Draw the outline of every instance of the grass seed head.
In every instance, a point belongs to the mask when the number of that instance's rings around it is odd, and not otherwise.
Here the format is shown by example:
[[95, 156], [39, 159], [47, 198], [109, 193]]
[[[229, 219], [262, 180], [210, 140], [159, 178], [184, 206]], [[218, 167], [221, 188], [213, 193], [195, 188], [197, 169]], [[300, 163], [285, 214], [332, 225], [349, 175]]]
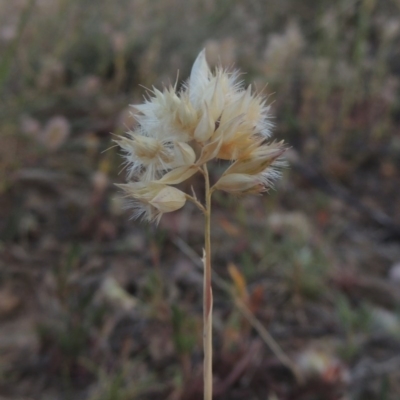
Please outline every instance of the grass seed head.
[[[280, 158], [285, 150], [283, 142], [265, 143], [270, 135], [269, 109], [264, 98], [254, 93], [250, 86], [246, 89], [240, 81], [238, 72], [229, 72], [221, 67], [212, 72], [209, 67], [203, 50], [194, 62], [189, 79], [180, 91], [171, 86], [160, 90], [154, 88], [143, 104], [134, 106], [138, 128], [117, 141], [123, 150], [128, 172], [128, 179], [134, 182], [121, 185], [131, 200], [135, 218], [141, 216], [150, 221], [158, 221], [163, 213], [174, 211], [180, 208], [185, 204], [187, 197], [183, 192], [170, 186], [180, 183], [194, 175], [205, 164], [213, 159], [230, 160], [232, 163], [213, 187], [234, 194], [260, 193], [266, 191], [279, 176], [278, 170], [282, 165]], [[197, 156], [194, 148], [199, 149]]]

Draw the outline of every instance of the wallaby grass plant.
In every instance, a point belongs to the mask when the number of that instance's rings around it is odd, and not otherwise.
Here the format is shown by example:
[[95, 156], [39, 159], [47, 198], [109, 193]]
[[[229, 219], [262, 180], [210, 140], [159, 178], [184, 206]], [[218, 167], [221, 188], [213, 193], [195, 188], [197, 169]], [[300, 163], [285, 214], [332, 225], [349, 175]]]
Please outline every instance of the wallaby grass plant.
[[[179, 92], [176, 86], [169, 86], [160, 91], [154, 87], [145, 103], [134, 106], [137, 128], [116, 140], [124, 154], [129, 183], [118, 185], [124, 190], [132, 208], [134, 218], [140, 217], [151, 222], [158, 222], [164, 213], [181, 209], [187, 201], [193, 202], [205, 215], [205, 245], [203, 258], [204, 272], [203, 312], [204, 380], [204, 400], [212, 400], [212, 311], [213, 307], [211, 257], [211, 198], [214, 191], [221, 190], [235, 195], [258, 194], [267, 191], [279, 176], [279, 168], [283, 166], [281, 157], [285, 150], [283, 142], [267, 142], [270, 136], [269, 108], [262, 96], [253, 92], [251, 86], [246, 89], [239, 80], [239, 72], [230, 72], [220, 68], [210, 72], [203, 49], [198, 56], [193, 66], [189, 80]], [[173, 187], [192, 177], [196, 173], [202, 174], [205, 182], [205, 203], [200, 202], [193, 191], [192, 195]], [[210, 181], [208, 164], [215, 159], [228, 160], [231, 164], [213, 185]]]
[[[0, 189], [2, 200], [2, 251], [24, 250], [31, 261], [59, 266], [57, 248], [79, 240], [83, 246], [79, 273], [86, 271], [86, 259], [108, 259], [110, 248], [117, 251], [122, 264], [127, 250], [127, 268], [140, 248], [126, 234], [125, 223], [105, 200], [100, 208], [82, 200], [89, 194], [91, 174], [106, 160], [112, 167], [105, 174], [114, 180], [119, 163], [114, 161], [115, 152], [100, 153], [108, 144], [108, 131], [120, 132], [124, 124], [113, 126], [121, 110], [138, 95], [138, 81], [148, 86], [172, 76], [178, 65], [185, 77], [189, 71], [185, 62], [194, 47], [205, 45], [211, 66], [219, 57], [224, 66], [234, 62], [249, 73], [243, 78], [263, 86], [268, 79], [268, 93], [275, 92], [274, 113], [277, 117], [276, 131], [294, 146], [305, 164], [342, 183], [351, 192], [395, 216], [398, 191], [396, 184], [399, 151], [398, 128], [400, 106], [398, 93], [400, 5], [398, 0], [329, 1], [233, 2], [187, 2], [166, 0], [144, 1], [95, 2], [68, 0], [0, 1], [0, 51], [4, 55], [0, 61], [2, 140], [0, 163]], [[382, 279], [382, 263], [369, 255], [377, 249], [387, 271], [391, 253], [373, 238], [373, 246], [365, 245], [365, 231], [359, 241], [347, 240], [355, 230], [362, 229], [329, 194], [323, 207], [327, 215], [326, 224], [321, 225], [323, 244], [313, 239], [306, 245], [291, 241], [289, 235], [268, 242], [246, 219], [245, 202], [236, 202], [236, 220], [248, 245], [258, 249], [232, 252], [234, 238], [225, 249], [218, 248], [221, 265], [228, 259], [237, 262], [250, 287], [265, 276], [265, 307], [281, 307], [275, 288], [290, 294], [296, 289], [304, 299], [301, 308], [318, 299], [316, 307], [339, 308], [336, 301], [326, 306], [326, 298], [336, 296], [328, 277], [319, 268], [340, 264], [345, 271], [349, 262], [369, 277], [377, 271]], [[69, 343], [80, 343], [76, 357], [92, 359], [94, 376], [97, 370], [104, 371], [92, 385], [101, 400], [108, 382], [120, 386], [119, 372], [110, 371], [109, 357], [92, 357], [93, 351], [101, 355], [102, 330], [87, 317], [99, 307], [74, 305], [87, 288], [74, 283], [77, 270], [73, 268], [57, 279], [57, 292], [44, 305], [43, 321], [52, 326], [47, 313], [62, 297], [72, 304], [58, 313], [63, 328], [39, 340], [49, 344], [41, 355], [50, 360], [60, 352], [59, 343], [65, 339], [62, 351], [72, 355]], [[35, 374], [42, 374], [34, 386], [26, 385], [28, 356], [15, 367], [5, 355], [1, 364], [1, 384], [19, 392], [16, 396], [46, 397], [41, 381], [48, 387], [47, 379], [58, 375], [58, 368], [35, 365]], [[312, 219], [313, 226], [320, 223], [314, 217], [321, 194], [299, 179], [294, 168], [290, 187], [276, 194], [279, 208], [301, 210]], [[60, 150], [53, 154], [36, 141], [35, 128], [40, 132], [57, 115], [65, 116], [71, 125], [71, 135]], [[124, 380], [128, 381], [129, 394], [121, 387], [113, 398], [146, 397], [146, 390], [169, 380], [170, 375], [159, 376], [154, 368], [145, 380], [148, 389], [131, 370], [124, 371]], [[83, 237], [80, 221], [88, 215], [113, 222], [119, 233], [114, 241], [98, 244], [97, 226], [91, 224]], [[167, 300], [157, 284], [163, 280], [151, 269], [138, 295], [152, 304]], [[23, 168], [61, 173], [62, 181], [21, 184], [17, 177]], [[235, 210], [231, 197], [215, 190], [212, 202], [220, 209]], [[276, 325], [293, 328], [284, 317], [290, 304], [285, 303], [268, 328], [273, 332]], [[34, 231], [19, 233], [19, 226], [27, 214], [39, 222]], [[157, 247], [168, 250], [160, 228], [157, 233], [148, 235]], [[311, 248], [312, 258], [295, 265], [303, 245]], [[4, 272], [4, 285], [23, 276], [20, 259], [17, 274]], [[368, 351], [356, 341], [357, 352], [351, 352], [352, 366]], [[43, 253], [42, 245], [53, 235], [56, 239], [52, 252]], [[316, 250], [324, 245], [329, 255], [320, 263]], [[39, 212], [31, 201], [42, 197], [42, 189], [46, 192]], [[18, 309], [18, 316], [30, 315], [34, 307]], [[363, 310], [351, 303], [350, 307], [355, 317]], [[323, 326], [324, 321], [314, 318], [311, 327]], [[4, 367], [12, 368], [12, 379], [3, 374]], [[61, 189], [59, 196], [48, 191], [53, 185]], [[240, 389], [252, 388], [252, 383], [244, 380]], [[136, 354], [131, 361], [140, 367], [142, 361]], [[31, 287], [42, 293], [43, 281]], [[277, 36], [279, 46], [272, 46], [269, 39]], [[71, 375], [71, 391], [79, 377]], [[90, 345], [73, 335], [89, 337]], [[10, 335], [2, 328], [4, 336], [17, 339], [20, 335]], [[175, 24], [177, 6], [182, 17]], [[367, 380], [365, 387], [375, 386], [374, 380]], [[36, 274], [36, 267], [29, 266], [27, 272]], [[192, 141], [196, 154], [202, 148]], [[176, 331], [187, 332], [185, 316], [185, 324]], [[355, 336], [363, 330], [356, 323]], [[343, 341], [343, 334], [339, 331], [335, 336]], [[292, 48], [294, 38], [300, 46]], [[110, 318], [106, 311], [103, 324]], [[182, 39], [182, 31], [191, 33]], [[164, 279], [164, 291], [170, 284]], [[275, 202], [270, 197], [268, 209]]]

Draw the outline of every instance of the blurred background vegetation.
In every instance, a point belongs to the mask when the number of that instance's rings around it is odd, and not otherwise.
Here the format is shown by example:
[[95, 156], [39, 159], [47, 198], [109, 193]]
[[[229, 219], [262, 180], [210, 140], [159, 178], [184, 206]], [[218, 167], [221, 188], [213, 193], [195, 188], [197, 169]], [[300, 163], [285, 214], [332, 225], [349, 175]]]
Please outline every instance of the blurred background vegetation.
[[[111, 133], [119, 135], [135, 125], [128, 105], [141, 102], [146, 88], [176, 81], [183, 83], [198, 52], [205, 47], [210, 64], [243, 70], [242, 79], [269, 98], [276, 136], [290, 144], [289, 165], [277, 189], [266, 196], [233, 200], [222, 194], [215, 195], [213, 235], [213, 265], [218, 275], [215, 285], [215, 398], [227, 400], [370, 400], [400, 399], [400, 0], [279, 0], [189, 0], [97, 0], [2, 0], [0, 8], [0, 399], [120, 400], [143, 399], [195, 400], [202, 398], [201, 305], [201, 271], [198, 266], [203, 237], [203, 218], [189, 205], [182, 211], [164, 216], [158, 229], [130, 220], [113, 182], [123, 182], [121, 159], [113, 145]], [[298, 383], [289, 368], [282, 364], [264, 337], [267, 329], [304, 376], [304, 382]], [[251, 312], [250, 318], [236, 305], [243, 302]], [[211, 173], [218, 176], [218, 164]]]

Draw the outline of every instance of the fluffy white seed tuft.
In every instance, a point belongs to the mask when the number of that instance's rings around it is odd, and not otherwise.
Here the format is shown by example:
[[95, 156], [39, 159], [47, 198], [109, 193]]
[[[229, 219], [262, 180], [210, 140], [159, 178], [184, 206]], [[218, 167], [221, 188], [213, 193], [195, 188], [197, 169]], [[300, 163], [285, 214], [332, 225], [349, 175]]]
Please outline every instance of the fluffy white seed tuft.
[[214, 159], [230, 160], [232, 163], [213, 187], [234, 194], [260, 193], [267, 190], [279, 176], [279, 170], [282, 166], [281, 157], [285, 150], [283, 142], [266, 143], [270, 133], [269, 108], [264, 97], [254, 93], [250, 85], [246, 90], [240, 81], [238, 71], [229, 72], [221, 68], [211, 71], [207, 63], [205, 50], [202, 50], [194, 62], [189, 79], [180, 92], [170, 85], [161, 91], [155, 88], [151, 92], [143, 104], [133, 106], [136, 111], [135, 115], [138, 125], [134, 131], [117, 140], [123, 152], [129, 183], [121, 186], [131, 200], [135, 218], [140, 217], [150, 221], [158, 221], [164, 213], [177, 210], [185, 204], [187, 197], [185, 193], [171, 186], [187, 180], [202, 168], [204, 164]]

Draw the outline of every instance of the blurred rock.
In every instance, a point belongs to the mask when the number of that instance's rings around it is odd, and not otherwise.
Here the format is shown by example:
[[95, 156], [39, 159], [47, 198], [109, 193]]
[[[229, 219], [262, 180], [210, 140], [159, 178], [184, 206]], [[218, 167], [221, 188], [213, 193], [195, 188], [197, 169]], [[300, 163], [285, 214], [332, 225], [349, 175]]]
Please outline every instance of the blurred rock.
[[124, 205], [124, 199], [123, 199], [121, 194], [117, 193], [114, 194], [109, 197], [109, 210], [112, 216], [118, 217], [126, 213], [126, 211]]
[[146, 348], [147, 344], [145, 331], [149, 320], [143, 318], [135, 312], [131, 312], [128, 314], [124, 314], [115, 320], [108, 335], [108, 342], [112, 352], [120, 355], [121, 357], [128, 354], [134, 355]]
[[127, 292], [119, 283], [113, 276], [108, 276], [103, 282], [99, 290], [97, 297], [98, 300], [103, 301], [116, 308], [121, 310], [128, 311], [134, 309], [136, 305], [136, 299]]
[[113, 32], [111, 36], [111, 41], [115, 52], [116, 51], [118, 53], [122, 52], [125, 50], [127, 43], [128, 39], [126, 35], [122, 32]]
[[390, 162], [382, 162], [382, 164], [380, 166], [380, 173], [386, 178], [394, 178], [397, 176], [398, 172], [398, 171], [394, 163]]
[[3, 358], [4, 354], [25, 352], [23, 353], [31, 355], [36, 353], [39, 347], [39, 343], [36, 331], [36, 321], [25, 317], [2, 325], [2, 329], [0, 331], [0, 352]]
[[24, 213], [21, 217], [18, 224], [18, 232], [20, 236], [25, 237], [29, 235], [37, 235], [39, 232], [39, 222], [37, 217], [34, 213], [28, 212], [29, 213]]
[[400, 333], [400, 320], [398, 316], [394, 313], [389, 311], [382, 308], [374, 307], [371, 314], [372, 320], [372, 329], [378, 332], [383, 333], [394, 334], [396, 335]]
[[146, 241], [144, 237], [143, 234], [139, 233], [133, 233], [131, 234], [125, 238], [125, 243], [127, 249], [128, 247], [131, 251], [138, 252], [142, 253], [145, 249], [146, 243]]
[[304, 377], [310, 379], [317, 378], [321, 379], [325, 382], [330, 384], [337, 383], [344, 383], [349, 381], [350, 377], [349, 371], [345, 365], [337, 358], [327, 351], [322, 351], [322, 350], [310, 348], [303, 351], [297, 357], [297, 365]]
[[394, 104], [397, 101], [398, 97], [398, 92], [400, 84], [400, 80], [396, 77], [392, 76], [389, 76], [385, 81], [381, 89], [381, 95], [383, 100], [390, 104]]
[[40, 141], [48, 150], [53, 151], [57, 150], [64, 144], [70, 133], [70, 125], [68, 121], [65, 117], [61, 116], [55, 116], [48, 121], [45, 127], [40, 136]]
[[97, 197], [101, 197], [109, 186], [110, 182], [108, 175], [102, 171], [98, 170], [92, 176], [92, 182], [95, 196]]
[[45, 57], [42, 61], [41, 69], [37, 79], [37, 83], [39, 88], [46, 90], [55, 88], [62, 85], [65, 79], [65, 70], [64, 66], [61, 61], [51, 57]]
[[91, 96], [92, 96], [98, 93], [101, 88], [101, 81], [99, 77], [94, 75], [88, 75], [81, 79], [78, 84], [78, 88], [79, 94], [86, 97]]
[[14, 25], [8, 24], [10, 25], [3, 26], [0, 30], [0, 39], [5, 42], [9, 42], [13, 40], [15, 37], [17, 33], [17, 27], [14, 23]]
[[400, 262], [396, 263], [390, 268], [388, 275], [388, 277], [393, 283], [397, 283], [400, 284]]
[[288, 213], [273, 213], [269, 216], [267, 220], [267, 224], [272, 231], [276, 234], [297, 238], [304, 241], [310, 240], [312, 233], [312, 227], [307, 217], [304, 213], [298, 212], [290, 212]]
[[60, 243], [59, 243], [54, 235], [45, 233], [41, 236], [38, 247], [41, 251], [47, 252], [51, 252], [56, 251], [60, 248]]
[[25, 115], [21, 117], [20, 128], [22, 133], [33, 138], [38, 139], [39, 134], [41, 130], [41, 125], [39, 121], [27, 115]]
[[18, 309], [21, 306], [22, 302], [21, 298], [14, 293], [10, 287], [6, 287], [1, 289], [0, 290], [0, 319], [3, 319], [12, 316]]
[[147, 337], [149, 341], [148, 348], [151, 357], [153, 361], [156, 365], [162, 365], [173, 357], [175, 353], [174, 345], [171, 337], [171, 333], [168, 325], [163, 323], [159, 321], [152, 321], [150, 327]]
[[395, 38], [399, 34], [400, 30], [400, 22], [398, 18], [391, 18], [393, 19], [382, 21], [383, 33], [383, 35], [385, 40], [389, 41]]
[[96, 229], [95, 236], [96, 240], [103, 241], [111, 241], [115, 239], [117, 235], [117, 228], [114, 222], [110, 220], [106, 219], [101, 219], [98, 223]]

